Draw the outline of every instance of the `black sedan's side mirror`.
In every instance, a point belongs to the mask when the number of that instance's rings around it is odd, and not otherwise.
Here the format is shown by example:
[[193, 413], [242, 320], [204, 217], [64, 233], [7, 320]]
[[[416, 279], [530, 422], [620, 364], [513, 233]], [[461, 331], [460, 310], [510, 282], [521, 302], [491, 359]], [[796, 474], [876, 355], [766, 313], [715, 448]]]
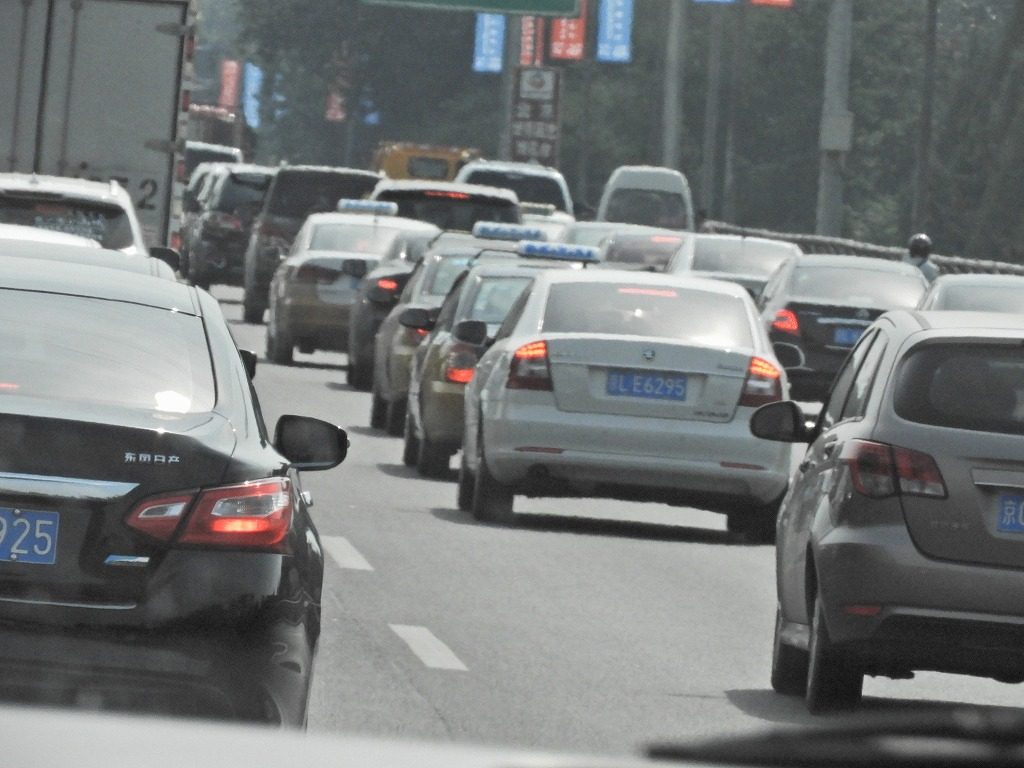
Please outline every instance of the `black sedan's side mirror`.
[[798, 368], [804, 365], [804, 356], [800, 348], [795, 345], [783, 342], [775, 342], [773, 345], [773, 351], [780, 364], [786, 369]]
[[427, 309], [414, 307], [405, 309], [399, 316], [399, 323], [404, 327], [428, 331], [433, 329], [435, 319]]
[[330, 469], [340, 464], [346, 458], [349, 446], [347, 431], [323, 420], [297, 415], [285, 415], [278, 420], [275, 431], [274, 446], [295, 468], [306, 471]]
[[255, 351], [249, 350], [239, 350], [239, 354], [241, 358], [249, 380], [254, 380], [256, 374], [258, 357]]
[[805, 416], [799, 406], [793, 401], [781, 401], [763, 405], [755, 411], [750, 420], [750, 430], [753, 435], [762, 439], [788, 443], [811, 442], [813, 433], [807, 428]]
[[488, 328], [485, 322], [477, 320], [463, 320], [455, 325], [452, 332], [453, 338], [460, 342], [476, 346], [482, 345], [487, 341], [488, 335]]
[[179, 252], [172, 248], [161, 246], [153, 246], [149, 248], [150, 256], [164, 262], [170, 266], [173, 270], [177, 271], [180, 267], [181, 259]]

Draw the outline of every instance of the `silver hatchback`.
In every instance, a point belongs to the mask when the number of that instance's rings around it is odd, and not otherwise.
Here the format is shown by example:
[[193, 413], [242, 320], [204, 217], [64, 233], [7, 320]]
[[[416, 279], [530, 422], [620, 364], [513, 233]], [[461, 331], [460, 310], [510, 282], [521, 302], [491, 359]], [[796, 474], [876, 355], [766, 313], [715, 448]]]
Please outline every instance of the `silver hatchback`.
[[777, 611], [771, 684], [780, 693], [803, 694], [811, 712], [854, 707], [860, 700], [864, 675], [907, 678], [920, 669], [989, 677], [1012, 683], [1024, 680], [1024, 317], [995, 313], [898, 311], [884, 314], [865, 333], [839, 371], [816, 423], [808, 424], [795, 402], [764, 405], [751, 418], [751, 431], [760, 438], [810, 444], [780, 509], [777, 533]]

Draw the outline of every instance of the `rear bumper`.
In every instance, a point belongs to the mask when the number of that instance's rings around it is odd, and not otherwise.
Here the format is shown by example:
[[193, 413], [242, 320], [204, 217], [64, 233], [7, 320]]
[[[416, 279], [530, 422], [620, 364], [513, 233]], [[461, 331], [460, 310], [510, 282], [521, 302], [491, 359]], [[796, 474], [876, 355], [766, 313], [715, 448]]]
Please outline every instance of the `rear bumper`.
[[351, 304], [331, 304], [312, 298], [287, 294], [277, 299], [274, 310], [277, 322], [296, 342], [311, 341], [317, 348], [344, 351], [348, 350]]
[[[863, 660], [867, 671], [880, 674], [904, 673], [911, 670], [931, 670], [1024, 680], [1024, 570], [946, 562], [925, 557], [914, 545], [902, 521], [894, 525], [834, 529], [815, 546], [815, 564], [826, 610], [826, 619], [831, 641], [843, 645]], [[854, 605], [881, 606], [876, 616], [851, 615], [846, 606]]]
[[234, 238], [229, 237], [221, 239], [205, 238], [198, 241], [189, 253], [189, 260], [199, 274], [213, 280], [222, 279], [229, 279], [233, 284], [241, 282], [244, 269], [244, 259], [247, 242], [245, 238]]

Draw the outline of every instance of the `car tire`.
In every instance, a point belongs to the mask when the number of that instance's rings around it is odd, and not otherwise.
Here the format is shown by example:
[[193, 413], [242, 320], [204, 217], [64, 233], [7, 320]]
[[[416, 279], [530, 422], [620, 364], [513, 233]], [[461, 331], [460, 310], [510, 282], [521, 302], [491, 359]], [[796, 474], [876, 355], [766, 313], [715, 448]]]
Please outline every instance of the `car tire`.
[[514, 495], [512, 489], [498, 482], [491, 474], [484, 458], [482, 444], [478, 448], [479, 452], [478, 469], [475, 479], [472, 502], [472, 511], [474, 518], [479, 521], [496, 523], [504, 525], [511, 525], [515, 521], [513, 510]]
[[781, 638], [781, 630], [782, 624], [781, 609], [777, 608], [774, 633], [771, 674], [771, 685], [776, 692], [786, 695], [805, 695], [807, 686], [808, 674], [808, 652], [802, 649], [784, 643]]
[[446, 448], [425, 438], [419, 440], [416, 464], [417, 472], [422, 476], [432, 478], [443, 477], [449, 471], [450, 454]]
[[274, 324], [268, 324], [266, 336], [266, 356], [270, 362], [281, 365], [290, 365], [293, 361], [294, 343], [290, 335], [282, 330]]
[[774, 544], [776, 537], [776, 525], [782, 497], [768, 504], [760, 504], [752, 503], [734, 511], [727, 512], [727, 529], [732, 540], [737, 543], [750, 544]]
[[820, 594], [815, 599], [810, 635], [807, 682], [805, 700], [808, 711], [813, 714], [854, 709], [861, 701], [864, 673], [854, 659], [833, 645], [829, 637], [824, 617], [824, 608]]
[[384, 429], [388, 410], [388, 405], [375, 390], [372, 395], [370, 419], [370, 427], [377, 429]]
[[385, 424], [384, 426], [386, 431], [389, 435], [397, 437], [403, 434], [405, 416], [406, 412], [406, 401], [404, 398], [396, 400], [390, 402], [387, 407]]
[[475, 480], [474, 476], [467, 466], [464, 451], [460, 463], [458, 475], [457, 506], [460, 511], [467, 512], [471, 511], [473, 507], [473, 503]]
[[346, 372], [346, 382], [355, 389], [361, 391], [370, 391], [372, 388], [372, 364], [367, 361], [360, 362], [356, 356], [350, 354]]
[[420, 441], [415, 435], [412, 423], [411, 416], [407, 413], [405, 420], [404, 435], [404, 443], [402, 460], [404, 465], [408, 467], [413, 467], [417, 465]]

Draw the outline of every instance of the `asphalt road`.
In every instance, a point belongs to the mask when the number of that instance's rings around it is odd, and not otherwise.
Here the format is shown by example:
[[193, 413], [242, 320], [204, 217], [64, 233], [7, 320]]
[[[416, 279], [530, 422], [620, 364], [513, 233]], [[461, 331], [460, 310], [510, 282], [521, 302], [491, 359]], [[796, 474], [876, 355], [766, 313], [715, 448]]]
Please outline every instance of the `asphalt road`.
[[[296, 355], [296, 364], [285, 368], [261, 361], [255, 381], [269, 425], [282, 413], [302, 413], [328, 419], [349, 429], [352, 450], [342, 468], [305, 475], [304, 487], [314, 493], [314, 516], [329, 555], [324, 593], [324, 621], [310, 714], [310, 730], [460, 741], [589, 752], [627, 753], [650, 741], [685, 740], [754, 730], [769, 725], [815, 724], [799, 700], [775, 695], [768, 685], [774, 602], [773, 548], [727, 544], [723, 517], [696, 510], [601, 500], [515, 500], [520, 524], [511, 529], [480, 524], [455, 508], [454, 471], [447, 481], [423, 480], [401, 464], [401, 441], [368, 428], [370, 397], [344, 384], [344, 354]], [[959, 703], [1015, 707], [1024, 701], [1022, 687], [946, 675], [922, 674], [910, 682], [867, 678], [864, 712], [876, 715], [922, 706], [949, 707]], [[264, 327], [241, 324], [238, 290], [216, 287], [239, 346], [264, 353]]]

